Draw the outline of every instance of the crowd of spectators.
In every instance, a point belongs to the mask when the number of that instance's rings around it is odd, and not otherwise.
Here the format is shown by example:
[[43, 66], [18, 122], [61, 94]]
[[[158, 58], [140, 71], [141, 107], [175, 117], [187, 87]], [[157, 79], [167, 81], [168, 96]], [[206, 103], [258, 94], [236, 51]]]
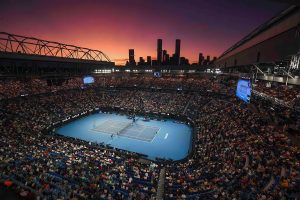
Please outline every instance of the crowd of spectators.
[[[95, 77], [95, 83], [91, 87], [125, 87], [148, 88], [182, 90], [207, 90], [227, 94], [225, 93], [233, 94], [236, 86], [236, 79], [222, 76], [214, 77], [188, 77], [190, 78], [182, 77], [171, 77], [157, 78], [150, 76], [104, 76], [102, 77]], [[43, 93], [45, 93], [62, 90], [78, 88], [83, 88], [84, 86], [82, 79], [78, 77], [76, 78], [71, 78], [63, 80], [54, 80], [38, 79], [38, 78], [26, 80], [0, 80], [0, 99]], [[287, 102], [288, 104], [292, 104], [300, 95], [300, 89], [298, 86], [294, 86], [277, 83], [272, 83], [264, 81], [256, 81], [253, 86], [253, 89], [274, 98]]]
[[[141, 111], [145, 110], [153, 112], [178, 114], [187, 116], [195, 122], [195, 129], [193, 154], [184, 161], [179, 163], [163, 163], [166, 168], [165, 183], [165, 199], [293, 199], [299, 190], [299, 158], [300, 154], [299, 148], [291, 144], [290, 140], [283, 134], [284, 130], [261, 115], [260, 103], [256, 104], [257, 110], [241, 103], [231, 96], [234, 82], [223, 79], [206, 78], [200, 79], [192, 78], [186, 79], [166, 78], [158, 79], [143, 77], [122, 78], [106, 77], [96, 79], [95, 85], [84, 89], [78, 77], [60, 86], [49, 86], [42, 81], [33, 79], [28, 83], [17, 81], [1, 82], [0, 88], [6, 88], [1, 90], [0, 113], [0, 177], [2, 181], [12, 181], [15, 189], [20, 195], [27, 198], [58, 199], [155, 199], [161, 165], [153, 162], [142, 163], [136, 154], [116, 151], [93, 143], [51, 134], [46, 134], [42, 131], [54, 122], [96, 107], [117, 107]], [[221, 97], [208, 95], [202, 91], [212, 91]], [[47, 88], [42, 89], [36, 83]], [[19, 97], [25, 91], [27, 95]], [[224, 97], [224, 93], [230, 94]]]
[[[197, 78], [171, 78], [173, 77], [165, 78], [143, 77], [139, 76], [129, 77], [122, 77], [106, 76], [104, 77], [95, 77], [95, 81], [94, 84], [90, 85], [89, 88], [93, 87], [94, 88], [100, 87], [113, 88], [132, 88], [155, 89], [187, 90], [208, 90], [218, 92], [222, 92], [227, 93], [230, 87], [224, 87], [224, 86], [219, 79], [206, 77], [201, 79]], [[4, 80], [0, 81], [0, 100], [15, 97], [54, 92], [62, 90], [83, 88], [87, 87], [83, 83], [82, 78], [72, 78], [64, 80], [52, 80], [40, 79], [18, 80]]]
[[270, 124], [260, 117], [260, 113], [253, 112], [243, 105], [237, 102], [233, 103], [221, 100], [212, 99], [208, 99], [199, 95], [196, 101], [189, 106], [187, 113], [197, 121], [197, 133], [195, 141], [194, 151], [193, 155], [186, 163], [170, 165], [167, 171], [166, 178], [166, 199], [177, 199], [194, 198], [200, 195], [199, 193], [204, 195], [211, 194], [211, 199], [294, 199], [297, 195], [299, 188], [299, 149], [293, 146], [288, 138], [282, 133], [282, 129]]
[[296, 99], [299, 98], [300, 98], [300, 87], [295, 85], [296, 86], [290, 86], [292, 85], [287, 86], [284, 84], [276, 83], [272, 83], [264, 81], [257, 81], [254, 85], [254, 90], [255, 90], [262, 93], [267, 95], [273, 98], [276, 98], [285, 102], [288, 104], [293, 105]]
[[28, 96], [8, 101], [1, 101], [1, 118], [0, 122], [1, 140], [0, 156], [1, 164], [1, 178], [4, 180], [13, 180], [18, 186], [16, 189], [21, 195], [30, 198], [63, 199], [95, 199], [99, 198], [108, 199], [153, 199], [156, 195], [156, 191], [159, 169], [155, 163], [145, 164], [138, 162], [138, 157], [134, 154], [117, 152], [98, 145], [75, 139], [63, 137], [56, 135], [46, 135], [42, 133], [44, 129], [57, 120], [61, 120], [67, 117], [81, 112], [95, 106], [108, 105], [108, 101], [110, 94], [105, 94], [99, 101], [98, 94], [91, 91], [79, 91], [58, 92], [54, 94], [42, 96]]

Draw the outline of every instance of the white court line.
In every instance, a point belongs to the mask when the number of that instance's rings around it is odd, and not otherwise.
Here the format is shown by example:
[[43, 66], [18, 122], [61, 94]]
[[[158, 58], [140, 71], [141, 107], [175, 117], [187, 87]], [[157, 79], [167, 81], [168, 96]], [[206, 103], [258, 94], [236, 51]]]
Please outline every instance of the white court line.
[[168, 134], [167, 132], [164, 138], [165, 140], [166, 138], [167, 140]]

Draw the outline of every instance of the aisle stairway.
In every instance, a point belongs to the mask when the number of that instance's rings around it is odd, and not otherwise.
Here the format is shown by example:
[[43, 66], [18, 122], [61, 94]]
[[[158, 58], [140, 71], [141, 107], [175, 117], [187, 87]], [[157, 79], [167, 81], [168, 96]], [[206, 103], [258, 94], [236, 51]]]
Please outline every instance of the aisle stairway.
[[165, 167], [163, 167], [160, 171], [159, 179], [158, 183], [157, 194], [157, 198], [155, 199], [159, 200], [163, 200], [164, 195], [164, 191], [165, 177]]
[[194, 96], [192, 96], [189, 100], [184, 109], [183, 114], [185, 114], [190, 104], [190, 103], [194, 98]]

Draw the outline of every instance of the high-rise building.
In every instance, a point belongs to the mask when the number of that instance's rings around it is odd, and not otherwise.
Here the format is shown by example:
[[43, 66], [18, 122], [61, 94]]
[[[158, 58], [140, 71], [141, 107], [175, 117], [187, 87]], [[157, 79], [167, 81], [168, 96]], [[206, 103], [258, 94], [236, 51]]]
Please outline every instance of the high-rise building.
[[173, 64], [178, 65], [180, 64], [180, 48], [181, 40], [180, 39], [176, 39], [175, 50], [174, 61], [175, 63]]
[[162, 39], [158, 39], [157, 42], [157, 63], [159, 66], [162, 62]]
[[169, 54], [166, 54], [165, 59], [165, 64], [168, 65], [170, 64], [170, 58]]
[[152, 60], [152, 66], [157, 66], [158, 64], [157, 65], [157, 60]]
[[145, 65], [145, 61], [143, 57], [140, 57], [139, 60], [138, 65], [141, 66]]
[[175, 65], [175, 54], [171, 54], [173, 55], [169, 58], [169, 63], [173, 65]]
[[151, 56], [147, 56], [147, 65], [149, 66], [153, 65], [152, 64]]
[[180, 65], [189, 65], [189, 60], [184, 57], [180, 57]]
[[208, 54], [206, 60], [207, 65], [211, 64], [210, 63], [210, 56]]
[[204, 57], [202, 53], [199, 53], [198, 65], [203, 65], [204, 59]]
[[134, 49], [129, 49], [129, 65], [131, 66], [135, 66], [136, 64], [134, 57]]
[[167, 50], [163, 50], [162, 63], [165, 64], [166, 64], [166, 60]]
[[212, 62], [213, 63], [215, 63], [217, 59], [218, 58], [214, 56]]

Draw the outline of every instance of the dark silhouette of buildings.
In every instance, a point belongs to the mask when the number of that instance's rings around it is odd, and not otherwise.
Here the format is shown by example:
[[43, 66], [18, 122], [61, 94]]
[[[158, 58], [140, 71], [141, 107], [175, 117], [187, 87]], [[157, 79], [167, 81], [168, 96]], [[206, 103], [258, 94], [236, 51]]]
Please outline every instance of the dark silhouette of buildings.
[[154, 66], [158, 65], [157, 60], [152, 60], [152, 66]]
[[165, 59], [167, 52], [167, 50], [163, 50], [163, 52], [162, 56], [163, 54], [162, 59], [162, 63], [165, 63], [166, 60]]
[[180, 63], [180, 47], [181, 41], [180, 39], [176, 39], [175, 48], [175, 52], [173, 60], [175, 65], [179, 65]]
[[159, 66], [162, 62], [162, 39], [158, 39], [157, 42], [157, 63]]
[[[139, 57], [139, 61], [137, 64], [140, 66], [150, 66], [167, 65], [176, 66], [178, 65], [187, 66], [191, 65], [188, 59], [184, 57], [180, 57], [181, 45], [181, 41], [180, 39], [176, 39], [175, 44], [175, 50], [174, 54], [172, 54], [171, 58], [170, 56], [167, 51], [168, 50], [162, 50], [162, 39], [157, 39], [157, 58], [156, 60], [152, 60], [151, 56], [147, 56], [146, 62], [143, 57]], [[209, 55], [206, 56], [206, 60], [205, 58], [203, 54], [204, 53], [199, 53], [198, 62], [192, 64], [193, 66], [196, 65], [200, 65], [198, 66], [205, 65], [211, 65], [215, 63], [217, 59], [217, 57], [213, 57], [212, 61]], [[134, 57], [134, 49], [129, 49], [129, 61], [125, 64], [128, 66], [136, 66], [136, 63]]]
[[144, 59], [142, 58], [144, 57], [140, 57], [139, 60], [138, 65], [140, 66], [144, 66], [146, 64]]
[[163, 64], [165, 65], [169, 65], [170, 63], [170, 57], [168, 53], [167, 54], [167, 50], [163, 50]]
[[214, 56], [212, 62], [213, 63], [215, 63], [217, 59], [218, 58]]
[[207, 55], [207, 62], [210, 62], [210, 57], [211, 56]]
[[204, 64], [207, 65], [211, 64], [210, 63], [210, 56], [208, 54]]
[[129, 49], [129, 63], [127, 63], [131, 66], [135, 66], [136, 64], [134, 57], [134, 49]]
[[184, 57], [180, 57], [180, 65], [189, 65], [189, 60]]
[[147, 65], [150, 66], [152, 65], [152, 61], [151, 56], [147, 56]]
[[199, 53], [198, 65], [203, 65], [204, 59], [204, 57], [202, 53]]
[[170, 64], [170, 58], [169, 54], [166, 54], [165, 60], [165, 64], [168, 65]]

